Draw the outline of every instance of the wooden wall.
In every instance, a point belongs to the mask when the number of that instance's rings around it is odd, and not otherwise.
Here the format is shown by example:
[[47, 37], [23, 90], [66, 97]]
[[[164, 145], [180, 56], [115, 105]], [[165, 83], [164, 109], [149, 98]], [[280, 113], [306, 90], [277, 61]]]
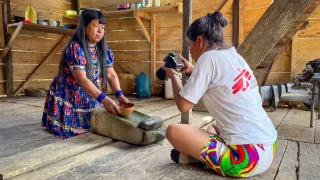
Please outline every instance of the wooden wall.
[[[20, 85], [38, 64], [46, 55], [57, 42], [61, 35], [50, 34], [46, 33], [32, 32], [23, 31], [17, 38], [12, 47], [14, 90]], [[14, 15], [19, 16], [24, 16], [25, 10], [28, 4], [31, 4], [35, 10], [39, 19], [50, 19], [62, 21], [66, 9], [71, 9], [71, 4], [70, 0], [52, 0], [48, 1], [38, 0], [10, 0], [12, 20]], [[39, 72], [32, 81], [25, 88], [48, 88], [50, 83], [57, 72], [58, 67], [58, 63], [61, 55], [57, 53], [48, 63], [45, 68]], [[0, 94], [5, 94], [5, 84], [4, 69], [3, 62], [0, 62]]]
[[[119, 75], [127, 71], [119, 66], [121, 62], [136, 75], [141, 72], [151, 73], [151, 51], [150, 46], [143, 34], [137, 22], [134, 18], [108, 18], [106, 30], [107, 36], [107, 42], [114, 52], [116, 61], [114, 66]], [[295, 39], [277, 59], [274, 63], [267, 79], [266, 84], [273, 84], [279, 82], [288, 82], [291, 78], [290, 74], [300, 73], [305, 66], [305, 63], [320, 56], [319, 46], [320, 36], [320, 8], [309, 18], [309, 25], [304, 29], [299, 32]], [[24, 80], [54, 45], [60, 37], [59, 35], [31, 32], [25, 32], [20, 34], [13, 46], [14, 88], [16, 89]], [[181, 53], [182, 43], [182, 15], [175, 13], [165, 14], [157, 15], [156, 21], [157, 37], [156, 55], [157, 68], [163, 64], [162, 59], [170, 52], [174, 52]], [[52, 0], [48, 1], [34, 0], [11, 0], [11, 15], [24, 16], [25, 7], [30, 3], [34, 6], [39, 18], [44, 19], [55, 19], [61, 21], [66, 9], [71, 9], [71, 4], [70, 0]], [[244, 34], [245, 38], [257, 22], [270, 5], [273, 0], [245, 0], [245, 7], [243, 24]], [[47, 88], [57, 71], [59, 61], [61, 56], [58, 52], [49, 62], [46, 66], [26, 88]], [[228, 0], [193, 0], [193, 19], [195, 19], [221, 9]], [[117, 6], [122, 0], [105, 1], [95, 0], [78, 0], [79, 8], [84, 7], [96, 8], [107, 11], [116, 10]], [[230, 24], [225, 30], [225, 36], [228, 41], [232, 42], [232, 7], [224, 15], [229, 19]], [[4, 64], [0, 61], [0, 95], [5, 93], [5, 87]], [[151, 25], [150, 21], [142, 20], [150, 34]], [[171, 0], [162, 0], [161, 5], [167, 4]], [[128, 0], [126, 2], [136, 2], [136, 0]], [[174, 2], [182, 2], [182, 0], [174, 0]], [[161, 85], [162, 82], [157, 81], [156, 84]]]
[[309, 24], [303, 29], [298, 32], [291, 42], [278, 58], [274, 62], [267, 78], [266, 85], [269, 85], [277, 83], [282, 83], [289, 82], [295, 74], [302, 74], [303, 69], [306, 67], [306, 63], [315, 59], [320, 58], [320, 7], [318, 7], [313, 14], [309, 17], [308, 22]]

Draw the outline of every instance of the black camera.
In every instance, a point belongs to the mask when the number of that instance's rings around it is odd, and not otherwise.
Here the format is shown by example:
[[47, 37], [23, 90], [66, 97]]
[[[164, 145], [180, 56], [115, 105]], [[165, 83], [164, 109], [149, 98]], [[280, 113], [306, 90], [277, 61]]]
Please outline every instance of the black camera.
[[[183, 62], [180, 58], [176, 53], [169, 53], [164, 59], [163, 61], [165, 62], [164, 66], [168, 68], [171, 68], [177, 71], [178, 70], [182, 70], [185, 66]], [[165, 80], [166, 75], [166, 71], [161, 68], [159, 69], [158, 69], [156, 73], [157, 77], [161, 80]]]

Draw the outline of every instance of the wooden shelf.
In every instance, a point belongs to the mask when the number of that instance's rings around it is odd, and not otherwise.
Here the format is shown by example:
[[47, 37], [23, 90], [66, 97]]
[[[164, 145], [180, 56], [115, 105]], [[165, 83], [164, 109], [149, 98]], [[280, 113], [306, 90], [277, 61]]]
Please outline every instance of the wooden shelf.
[[[107, 17], [105, 18], [116, 17], [134, 17], [137, 13], [138, 12], [146, 13], [150, 15], [155, 14], [165, 13], [169, 12], [173, 12], [182, 13], [182, 4], [177, 5], [163, 6], [146, 8], [134, 9], [122, 10], [103, 12], [103, 14]], [[77, 20], [79, 19], [79, 15], [70, 16], [64, 15], [64, 18], [73, 20]]]
[[22, 30], [38, 31], [39, 32], [51, 33], [65, 35], [73, 35], [75, 31], [76, 30], [60, 28], [56, 27], [49, 26], [36, 24], [27, 23], [19, 22], [20, 23], [9, 24], [8, 27], [8, 32], [10, 33], [14, 33], [16, 29], [19, 25], [23, 25], [22, 28]]

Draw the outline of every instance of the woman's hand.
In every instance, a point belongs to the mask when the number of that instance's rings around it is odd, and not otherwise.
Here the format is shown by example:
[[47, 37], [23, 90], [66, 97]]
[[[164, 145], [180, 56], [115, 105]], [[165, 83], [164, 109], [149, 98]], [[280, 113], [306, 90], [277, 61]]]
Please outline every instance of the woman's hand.
[[178, 57], [179, 55], [179, 57], [183, 62], [185, 66], [186, 67], [182, 69], [182, 73], [192, 73], [194, 66], [183, 57], [179, 54]]
[[130, 103], [130, 102], [124, 95], [120, 95], [118, 98], [119, 103], [122, 104]]
[[107, 111], [113, 113], [113, 114], [118, 115], [120, 112], [118, 105], [115, 102], [115, 101], [108, 97], [107, 97], [103, 99], [102, 102], [102, 103]]

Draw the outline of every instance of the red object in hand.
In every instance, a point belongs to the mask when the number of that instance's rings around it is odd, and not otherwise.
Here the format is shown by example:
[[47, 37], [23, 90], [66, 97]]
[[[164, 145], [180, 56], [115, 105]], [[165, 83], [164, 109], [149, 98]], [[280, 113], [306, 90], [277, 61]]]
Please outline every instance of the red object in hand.
[[29, 20], [25, 20], [22, 22], [27, 23], [33, 23]]

